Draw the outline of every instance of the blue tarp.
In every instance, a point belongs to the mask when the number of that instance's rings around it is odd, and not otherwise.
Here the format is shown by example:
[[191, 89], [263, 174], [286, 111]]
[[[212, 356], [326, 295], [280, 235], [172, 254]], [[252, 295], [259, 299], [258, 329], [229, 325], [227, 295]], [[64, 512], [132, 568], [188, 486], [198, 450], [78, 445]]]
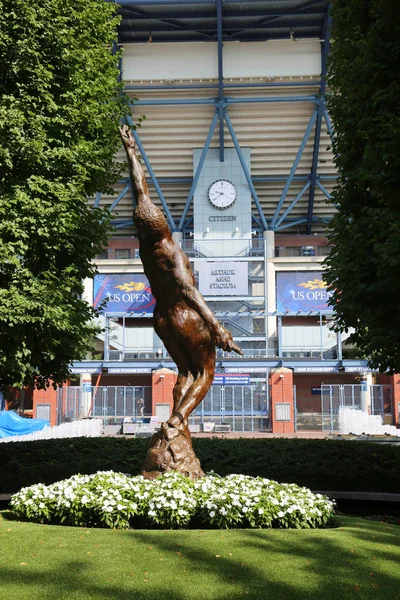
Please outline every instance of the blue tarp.
[[16, 413], [12, 411], [0, 411], [0, 438], [10, 437], [11, 436], [24, 435], [39, 431], [50, 425], [49, 421], [40, 419], [29, 419], [21, 417]]

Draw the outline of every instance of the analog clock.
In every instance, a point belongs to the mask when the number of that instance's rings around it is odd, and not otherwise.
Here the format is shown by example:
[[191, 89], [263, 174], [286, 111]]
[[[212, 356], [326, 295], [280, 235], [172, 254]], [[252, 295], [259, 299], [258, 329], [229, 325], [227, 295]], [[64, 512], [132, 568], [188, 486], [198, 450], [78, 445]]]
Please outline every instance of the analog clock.
[[228, 180], [220, 179], [211, 184], [208, 191], [208, 198], [211, 203], [215, 208], [220, 209], [224, 209], [228, 208], [235, 202], [236, 196], [236, 189], [234, 185]]

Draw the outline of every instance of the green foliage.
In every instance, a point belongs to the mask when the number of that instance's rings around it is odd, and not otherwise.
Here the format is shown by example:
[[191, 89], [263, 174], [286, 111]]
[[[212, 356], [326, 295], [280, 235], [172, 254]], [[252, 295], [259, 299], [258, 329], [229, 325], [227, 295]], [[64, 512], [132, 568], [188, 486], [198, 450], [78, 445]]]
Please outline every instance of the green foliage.
[[400, 86], [400, 14], [398, 0], [335, 0], [332, 4], [333, 27], [331, 34], [333, 40], [329, 62], [328, 81], [330, 92], [327, 101], [336, 137], [333, 145], [335, 161], [340, 179], [331, 199], [339, 210], [330, 225], [329, 237], [333, 250], [325, 262], [327, 269], [325, 278], [335, 291], [332, 299], [339, 329], [354, 328], [355, 332], [351, 339], [365, 355], [371, 357], [371, 365], [383, 369], [400, 372], [400, 206], [398, 199], [400, 184], [400, 115], [399, 108]]
[[[358, 441], [299, 439], [229, 439], [211, 438], [207, 439], [193, 438], [193, 446], [205, 473], [213, 470], [221, 476], [237, 473], [305, 486], [313, 490], [360, 491], [400, 493], [400, 446]], [[70, 477], [76, 474], [91, 474], [98, 471], [109, 470], [137, 475], [145, 458], [148, 441], [144, 439], [106, 438], [76, 438], [25, 442], [12, 442], [12, 453], [9, 444], [0, 444], [0, 493], [13, 493], [23, 487], [39, 483], [50, 484]]]
[[84, 476], [78, 475], [50, 486], [36, 485], [21, 490], [13, 496], [10, 504], [15, 517], [36, 522], [80, 526], [103, 526], [120, 529], [139, 526], [141, 517], [145, 526], [158, 526], [173, 528], [192, 524], [222, 528], [242, 527], [261, 528], [274, 526], [300, 529], [324, 526], [333, 514], [333, 502], [320, 494], [313, 494], [309, 489], [287, 484], [281, 484], [265, 479], [239, 475], [231, 475], [224, 478], [211, 474], [194, 482], [178, 473], [170, 472], [152, 481], [146, 480], [141, 476], [133, 477], [109, 471]]
[[0, 0], [0, 205], [0, 388], [36, 383], [39, 387], [48, 384], [49, 378], [58, 383], [68, 377], [68, 365], [72, 359], [81, 359], [87, 354], [94, 328], [88, 323], [95, 313], [81, 297], [84, 278], [93, 275], [92, 260], [105, 244], [110, 230], [110, 217], [108, 211], [88, 207], [87, 198], [98, 191], [107, 191], [118, 178], [121, 170], [114, 157], [120, 144], [118, 129], [119, 119], [127, 113], [127, 102], [118, 83], [118, 54], [111, 53], [118, 21], [115, 4], [99, 0]]

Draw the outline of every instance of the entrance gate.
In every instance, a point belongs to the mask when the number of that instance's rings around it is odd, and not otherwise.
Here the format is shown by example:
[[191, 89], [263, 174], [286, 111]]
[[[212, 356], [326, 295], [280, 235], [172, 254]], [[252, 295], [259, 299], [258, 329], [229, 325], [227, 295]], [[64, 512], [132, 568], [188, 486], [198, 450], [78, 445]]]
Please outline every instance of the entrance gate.
[[361, 409], [361, 396], [362, 386], [359, 384], [337, 384], [331, 385], [323, 384], [321, 387], [321, 401], [322, 431], [339, 431], [339, 407], [347, 407]]
[[[339, 421], [338, 416], [340, 407], [348, 407], [357, 409], [361, 409], [361, 400], [362, 384], [356, 384], [330, 385], [324, 384], [321, 387], [321, 399], [322, 431], [339, 431]], [[386, 415], [391, 422], [392, 410], [391, 385], [371, 385], [369, 388], [372, 415], [381, 415], [383, 423]]]
[[259, 390], [253, 386], [227, 386], [213, 385], [208, 392], [202, 403], [197, 408], [190, 418], [190, 423], [194, 425], [201, 425], [209, 423], [213, 423], [217, 426], [224, 425], [229, 427], [231, 431], [264, 431], [270, 429], [269, 408], [268, 395], [264, 392]]
[[392, 412], [392, 389], [390, 385], [387, 384], [383, 385], [371, 385], [371, 415], [381, 415], [383, 423], [385, 424], [385, 416], [388, 421], [392, 422], [391, 418], [393, 413]]
[[[269, 396], [268, 391], [259, 389], [255, 386], [226, 386], [214, 385], [210, 389], [206, 397], [190, 418], [190, 424], [202, 426], [206, 423], [214, 423], [213, 427], [224, 425], [232, 431], [264, 431], [270, 429], [269, 410]], [[103, 418], [109, 424], [122, 422], [124, 417], [130, 417], [134, 420], [142, 418], [139, 400], [143, 397], [145, 406], [144, 415], [148, 420], [151, 416], [151, 387], [119, 386], [92, 386], [90, 391], [92, 403], [90, 416]], [[77, 419], [87, 415], [82, 415], [83, 394], [87, 394], [88, 390], [78, 386], [68, 386], [58, 390], [57, 404], [58, 418], [58, 423]]]
[[[150, 417], [152, 414], [146, 414], [146, 406], [151, 405], [151, 386], [102, 386], [94, 387], [93, 385], [91, 389], [92, 401], [90, 416], [95, 417], [101, 417], [109, 423], [122, 421], [124, 417], [130, 417], [134, 419], [141, 417], [141, 408], [140, 399], [144, 400], [144, 416]], [[66, 421], [75, 420], [82, 417], [81, 408], [83, 399], [82, 395], [88, 391], [79, 386], [67, 386], [69, 387], [59, 388], [57, 392], [58, 396], [57, 402], [59, 417], [59, 422]]]

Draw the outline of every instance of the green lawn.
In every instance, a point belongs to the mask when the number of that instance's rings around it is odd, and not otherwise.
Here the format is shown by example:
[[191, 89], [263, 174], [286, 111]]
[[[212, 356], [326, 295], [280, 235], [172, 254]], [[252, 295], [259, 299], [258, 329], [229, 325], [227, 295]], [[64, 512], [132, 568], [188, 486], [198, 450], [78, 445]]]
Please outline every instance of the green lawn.
[[0, 519], [0, 600], [56, 600], [60, 599], [133, 600], [164, 598], [168, 600], [221, 600], [244, 597], [251, 599], [292, 600], [345, 600], [349, 599], [400, 600], [400, 527], [357, 518], [335, 517], [335, 528], [322, 530], [190, 530], [168, 531], [146, 530], [105, 530], [41, 525], [10, 520], [6, 511]]

